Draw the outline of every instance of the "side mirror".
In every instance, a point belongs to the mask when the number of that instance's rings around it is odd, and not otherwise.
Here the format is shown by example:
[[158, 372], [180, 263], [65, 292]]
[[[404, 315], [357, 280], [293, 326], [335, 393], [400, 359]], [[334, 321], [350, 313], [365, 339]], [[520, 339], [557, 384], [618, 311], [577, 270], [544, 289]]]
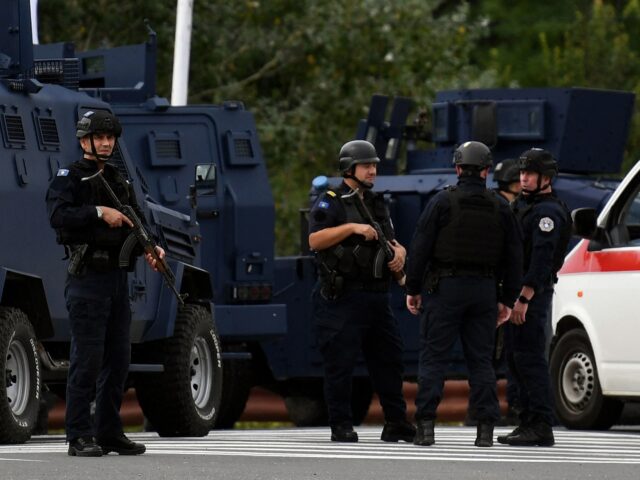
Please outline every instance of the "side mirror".
[[572, 211], [571, 215], [573, 222], [573, 233], [580, 237], [588, 239], [593, 239], [596, 237], [597, 229], [597, 214], [595, 209], [591, 208], [580, 208]]
[[195, 189], [198, 195], [216, 195], [217, 179], [216, 164], [197, 164], [195, 174], [195, 184], [194, 182]]

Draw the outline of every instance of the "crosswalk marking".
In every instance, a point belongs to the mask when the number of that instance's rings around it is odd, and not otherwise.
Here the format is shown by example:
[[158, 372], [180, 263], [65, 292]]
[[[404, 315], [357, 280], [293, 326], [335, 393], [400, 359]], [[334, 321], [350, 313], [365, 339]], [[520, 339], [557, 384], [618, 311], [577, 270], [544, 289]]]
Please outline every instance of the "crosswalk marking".
[[[360, 441], [356, 443], [336, 443], [329, 440], [329, 430], [325, 428], [307, 428], [272, 430], [247, 430], [213, 431], [204, 438], [163, 438], [151, 433], [139, 433], [130, 435], [133, 440], [147, 444], [147, 455], [185, 455], [332, 459], [367, 459], [425, 461], [559, 463], [605, 464], [640, 464], [640, 434], [631, 432], [595, 432], [555, 430], [556, 445], [552, 447], [511, 447], [495, 443], [493, 448], [478, 448], [473, 445], [476, 432], [474, 427], [436, 427], [436, 444], [430, 447], [420, 447], [405, 443], [385, 443], [380, 440], [380, 427], [357, 427]], [[0, 445], [0, 461], [47, 461], [37, 456], [54, 453], [65, 454], [68, 448], [62, 436], [35, 437], [23, 445]], [[510, 432], [508, 428], [496, 428], [495, 436]], [[35, 458], [24, 458], [25, 453]]]

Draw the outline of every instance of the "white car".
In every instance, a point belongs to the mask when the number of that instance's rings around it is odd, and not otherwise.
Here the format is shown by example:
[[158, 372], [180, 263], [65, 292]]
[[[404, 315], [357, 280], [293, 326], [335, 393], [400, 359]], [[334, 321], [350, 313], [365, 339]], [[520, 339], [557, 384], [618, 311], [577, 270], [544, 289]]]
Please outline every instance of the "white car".
[[625, 400], [640, 400], [640, 163], [639, 161], [618, 187], [598, 217], [593, 209], [573, 210], [574, 231], [583, 238], [568, 255], [560, 272], [553, 304], [552, 324], [554, 333], [550, 362], [550, 367], [558, 419], [568, 428], [607, 429], [617, 421]]

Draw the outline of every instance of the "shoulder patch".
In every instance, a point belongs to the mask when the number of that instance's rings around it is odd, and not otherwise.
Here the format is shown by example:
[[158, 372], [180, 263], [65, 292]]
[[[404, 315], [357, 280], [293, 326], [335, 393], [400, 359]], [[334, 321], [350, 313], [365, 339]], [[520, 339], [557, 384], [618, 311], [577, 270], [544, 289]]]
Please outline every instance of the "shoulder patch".
[[320, 201], [318, 204], [318, 208], [327, 209], [329, 208], [329, 203], [325, 201]]
[[59, 169], [57, 173], [57, 176], [68, 176], [69, 172], [69, 170], [67, 169]]
[[332, 190], [328, 190], [326, 193], [332, 197], [336, 197], [336, 193], [333, 191]]
[[554, 222], [550, 217], [542, 217], [539, 223], [539, 227], [541, 231], [546, 232], [551, 232], [554, 228], [555, 227]]

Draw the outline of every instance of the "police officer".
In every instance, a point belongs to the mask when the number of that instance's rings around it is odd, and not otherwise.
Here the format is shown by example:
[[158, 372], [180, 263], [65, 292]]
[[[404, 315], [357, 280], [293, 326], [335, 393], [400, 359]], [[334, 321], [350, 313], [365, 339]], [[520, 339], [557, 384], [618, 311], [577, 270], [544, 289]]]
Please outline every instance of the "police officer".
[[509, 203], [515, 200], [521, 190], [520, 180], [519, 159], [506, 159], [496, 164], [493, 174], [493, 179], [497, 182], [498, 186], [496, 192], [501, 196]]
[[524, 152], [519, 159], [520, 177], [522, 192], [513, 206], [523, 230], [524, 240], [524, 274], [520, 295], [513, 309], [508, 327], [509, 364], [518, 380], [520, 391], [520, 403], [523, 409], [520, 415], [520, 425], [510, 434], [498, 437], [498, 442], [511, 445], [551, 446], [555, 443], [552, 427], [554, 421], [552, 397], [547, 359], [545, 354], [547, 331], [554, 285], [557, 280], [556, 274], [562, 265], [571, 234], [571, 217], [567, 207], [552, 191], [551, 181], [558, 171], [557, 163], [551, 153], [542, 149], [534, 148]]
[[[113, 451], [119, 454], [136, 455], [145, 453], [145, 446], [131, 441], [124, 435], [119, 413], [130, 361], [130, 333], [131, 313], [128, 293], [127, 270], [120, 267], [118, 260], [120, 250], [133, 225], [130, 219], [115, 208], [108, 194], [98, 181], [82, 181], [100, 170], [122, 203], [131, 205], [140, 218], [145, 218], [137, 205], [132, 187], [108, 161], [112, 154], [121, 129], [118, 119], [109, 112], [98, 110], [88, 112], [78, 121], [76, 134], [83, 152], [81, 159], [59, 170], [48, 188], [46, 199], [51, 226], [56, 230], [57, 239], [71, 254], [65, 289], [65, 295], [71, 330], [71, 347], [66, 399], [65, 427], [70, 456], [100, 456]], [[91, 422], [90, 404], [95, 397], [95, 429]], [[148, 253], [145, 258], [152, 268], [156, 269], [155, 261]], [[157, 251], [160, 258], [164, 258], [164, 251], [158, 246]], [[135, 258], [130, 259], [132, 269]]]
[[[515, 200], [521, 190], [520, 180], [519, 159], [509, 158], [496, 164], [493, 173], [493, 178], [499, 186], [494, 190], [509, 204]], [[506, 425], [517, 425], [519, 422], [519, 413], [522, 411], [519, 403], [519, 393], [517, 380], [508, 367], [506, 373], [507, 382], [506, 395], [508, 406], [507, 415], [500, 422]], [[505, 332], [508, 325], [502, 324], [496, 332], [496, 358], [494, 358], [497, 367], [503, 367], [505, 364], [505, 347], [509, 348], [505, 343]]]
[[[331, 430], [331, 440], [339, 442], [358, 442], [358, 435], [353, 429], [351, 409], [352, 374], [360, 353], [364, 355], [374, 388], [378, 395], [385, 415], [385, 423], [381, 436], [382, 441], [412, 441], [416, 429], [406, 421], [406, 406], [402, 392], [402, 343], [397, 324], [389, 305], [389, 289], [392, 273], [399, 277], [405, 263], [406, 249], [394, 239], [394, 231], [382, 196], [371, 192], [376, 177], [377, 165], [380, 161], [372, 144], [360, 139], [343, 144], [339, 154], [339, 168], [344, 180], [338, 188], [328, 190], [319, 197], [309, 215], [309, 246], [317, 252], [319, 283], [313, 293], [313, 307], [319, 347], [323, 357], [325, 375], [324, 390]], [[368, 220], [363, 205], [381, 227], [394, 257], [388, 261], [378, 241], [378, 233]]]
[[[507, 320], [519, 290], [522, 267], [521, 236], [514, 217], [507, 205], [486, 187], [486, 179], [492, 160], [490, 150], [481, 142], [469, 141], [456, 148], [453, 160], [459, 180], [457, 184], [437, 193], [428, 203], [420, 218], [411, 244], [407, 275], [407, 307], [413, 315], [419, 314], [423, 305], [421, 294], [424, 282], [427, 292], [420, 329], [419, 387], [416, 399], [417, 433], [413, 444], [425, 446], [435, 444], [434, 427], [437, 407], [442, 397], [450, 350], [457, 338], [461, 339], [469, 375], [470, 389], [469, 418], [477, 423], [476, 447], [489, 447], [493, 445], [493, 427], [499, 416], [495, 374], [492, 363], [496, 324]], [[497, 291], [497, 282], [502, 282], [501, 292]]]

